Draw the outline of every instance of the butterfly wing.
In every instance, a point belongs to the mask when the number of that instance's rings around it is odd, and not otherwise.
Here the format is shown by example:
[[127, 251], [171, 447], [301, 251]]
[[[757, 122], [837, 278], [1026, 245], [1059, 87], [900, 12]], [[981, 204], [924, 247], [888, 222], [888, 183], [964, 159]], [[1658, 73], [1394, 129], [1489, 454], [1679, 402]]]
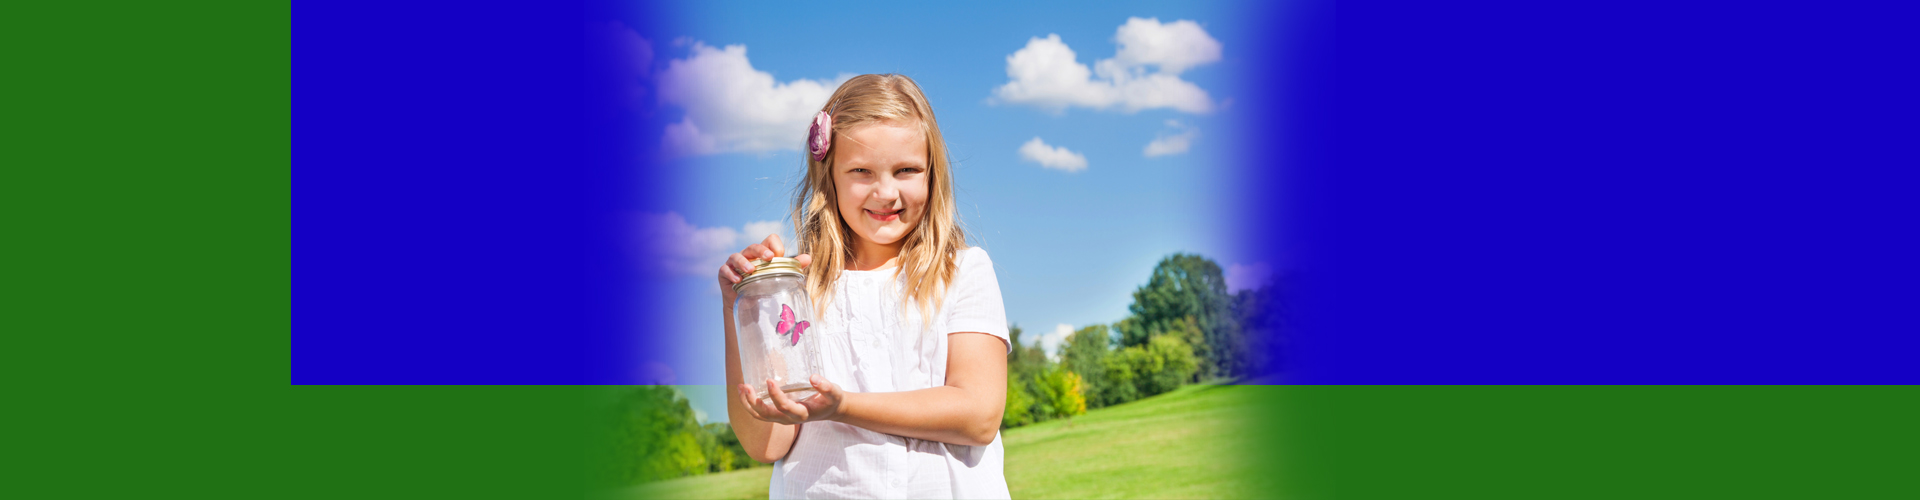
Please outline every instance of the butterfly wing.
[[779, 334], [786, 334], [795, 326], [795, 316], [790, 306], [783, 304], [780, 319], [775, 328]]
[[797, 346], [797, 342], [801, 335], [810, 325], [808, 321], [800, 321], [793, 327], [791, 344]]

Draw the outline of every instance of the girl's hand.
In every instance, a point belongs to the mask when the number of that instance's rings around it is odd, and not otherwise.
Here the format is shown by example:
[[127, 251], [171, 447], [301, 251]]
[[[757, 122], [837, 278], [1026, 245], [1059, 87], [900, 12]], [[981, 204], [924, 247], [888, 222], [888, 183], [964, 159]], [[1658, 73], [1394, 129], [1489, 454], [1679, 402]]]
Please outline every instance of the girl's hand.
[[748, 384], [739, 384], [736, 388], [742, 402], [754, 419], [780, 424], [793, 425], [811, 421], [831, 420], [839, 414], [846, 394], [819, 375], [813, 375], [809, 381], [818, 394], [802, 402], [795, 402], [779, 389], [772, 380], [766, 380], [771, 396], [771, 400], [756, 400]]
[[[753, 272], [753, 265], [748, 261], [758, 259], [767, 259], [785, 255], [783, 243], [777, 234], [770, 234], [761, 242], [748, 246], [740, 252], [729, 255], [718, 273], [718, 284], [721, 290], [724, 304], [730, 308], [737, 294], [731, 286]], [[810, 255], [801, 254], [794, 257], [804, 271], [810, 263]]]

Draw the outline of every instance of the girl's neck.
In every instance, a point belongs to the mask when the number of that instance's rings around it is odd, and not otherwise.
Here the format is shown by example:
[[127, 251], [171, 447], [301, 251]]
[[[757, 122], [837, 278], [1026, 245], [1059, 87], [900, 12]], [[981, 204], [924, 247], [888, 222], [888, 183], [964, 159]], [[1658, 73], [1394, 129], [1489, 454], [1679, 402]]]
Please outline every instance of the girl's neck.
[[857, 271], [865, 271], [888, 268], [898, 265], [898, 259], [902, 245], [898, 243], [891, 245], [881, 245], [860, 240], [855, 248], [853, 259], [847, 264], [847, 269]]

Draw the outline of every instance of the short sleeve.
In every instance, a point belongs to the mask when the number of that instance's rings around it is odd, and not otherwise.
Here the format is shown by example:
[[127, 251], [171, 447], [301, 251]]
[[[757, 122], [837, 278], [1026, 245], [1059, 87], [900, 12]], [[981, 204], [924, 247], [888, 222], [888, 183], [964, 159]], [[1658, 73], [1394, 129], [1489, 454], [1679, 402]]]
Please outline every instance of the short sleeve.
[[971, 247], [960, 252], [955, 279], [947, 297], [945, 334], [968, 332], [986, 333], [1002, 339], [1008, 346], [1010, 353], [1012, 345], [1009, 335], [1004, 305], [991, 260], [983, 248]]

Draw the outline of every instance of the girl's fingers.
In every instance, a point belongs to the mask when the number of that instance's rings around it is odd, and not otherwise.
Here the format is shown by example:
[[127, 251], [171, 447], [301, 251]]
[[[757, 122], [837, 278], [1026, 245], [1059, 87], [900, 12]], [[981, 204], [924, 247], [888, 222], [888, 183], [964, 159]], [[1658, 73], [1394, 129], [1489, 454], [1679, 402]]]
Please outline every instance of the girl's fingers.
[[759, 412], [763, 415], [762, 420], [777, 423], [791, 423], [778, 409], [771, 406], [768, 400], [759, 400], [757, 404]]
[[753, 387], [744, 384], [739, 386], [739, 401], [743, 406], [747, 406], [747, 413], [751, 413], [755, 419], [768, 419], [768, 415], [779, 415], [775, 412], [766, 412], [768, 409], [761, 400], [756, 400], [753, 396]]
[[806, 254], [801, 254], [794, 257], [798, 262], [800, 266], [803, 270], [807, 268], [811, 261], [810, 255]]
[[763, 243], [752, 244], [740, 253], [750, 259], [767, 259], [773, 256], [771, 250]]
[[785, 255], [783, 243], [777, 234], [770, 234], [762, 243], [772, 252], [775, 257]]
[[768, 384], [773, 402], [778, 409], [780, 411], [796, 421], [805, 421], [807, 416], [805, 407], [794, 402], [786, 396], [786, 394], [778, 388], [772, 380], [768, 380]]
[[776, 383], [770, 379], [766, 381], [771, 402], [777, 410], [785, 407], [784, 403], [787, 398], [783, 391], [779, 390]]
[[741, 401], [751, 416], [758, 420], [776, 423], [789, 423], [778, 409], [770, 406], [766, 400], [760, 400], [753, 397], [751, 387], [743, 383], [737, 386]]
[[742, 278], [734, 271], [734, 266], [730, 264], [723, 264], [722, 268], [719, 271], [720, 278], [728, 283], [737, 283]]
[[[769, 421], [788, 424], [796, 423], [796, 421], [778, 408], [775, 402], [770, 399], [761, 399], [756, 402], [762, 415]], [[773, 397], [778, 397], [778, 391], [775, 391]]]
[[[740, 253], [729, 255], [728, 266], [733, 268], [736, 277], [743, 277], [752, 273], [754, 266]], [[738, 281], [738, 278], [733, 281]]]
[[836, 406], [841, 398], [837, 386], [828, 381], [821, 375], [810, 376], [810, 383], [819, 394], [802, 404], [808, 406], [810, 414], [820, 413]]
[[737, 390], [742, 404], [753, 418], [760, 420], [766, 420], [755, 404], [750, 386], [743, 383], [737, 386]]
[[781, 410], [796, 422], [803, 422], [807, 421], [810, 411], [806, 406], [799, 403], [789, 400], [781, 404]]

